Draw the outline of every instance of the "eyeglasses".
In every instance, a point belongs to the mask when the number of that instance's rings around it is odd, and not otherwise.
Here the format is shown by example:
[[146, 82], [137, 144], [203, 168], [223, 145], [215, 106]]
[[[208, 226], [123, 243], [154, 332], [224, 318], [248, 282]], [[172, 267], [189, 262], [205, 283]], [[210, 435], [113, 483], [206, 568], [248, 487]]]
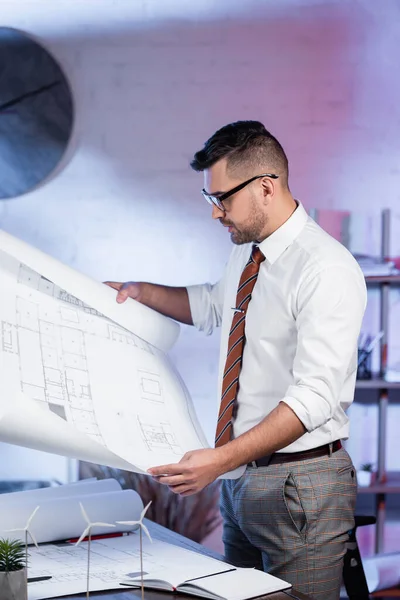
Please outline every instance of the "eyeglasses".
[[265, 173], [253, 177], [249, 179], [230, 190], [218, 196], [207, 193], [205, 189], [202, 189], [202, 194], [207, 201], [211, 205], [215, 205], [219, 209], [225, 212], [225, 208], [222, 202], [227, 199], [234, 194], [238, 192], [255, 180], [264, 177], [268, 177], [276, 180], [279, 176], [275, 174], [271, 174]]

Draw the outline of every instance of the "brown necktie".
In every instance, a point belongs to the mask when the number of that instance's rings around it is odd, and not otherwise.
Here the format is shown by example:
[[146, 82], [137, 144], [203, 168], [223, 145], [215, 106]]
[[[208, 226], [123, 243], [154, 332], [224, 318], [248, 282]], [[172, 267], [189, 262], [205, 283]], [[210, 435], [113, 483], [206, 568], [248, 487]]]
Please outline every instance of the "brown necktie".
[[239, 385], [239, 377], [242, 364], [243, 351], [245, 340], [245, 319], [252, 292], [257, 279], [260, 265], [265, 257], [258, 247], [254, 245], [249, 260], [244, 269], [241, 276], [237, 292], [235, 312], [233, 318], [228, 341], [228, 349], [223, 378], [222, 387], [222, 394], [217, 426], [215, 440], [215, 447], [219, 447], [230, 441], [232, 433], [234, 415]]

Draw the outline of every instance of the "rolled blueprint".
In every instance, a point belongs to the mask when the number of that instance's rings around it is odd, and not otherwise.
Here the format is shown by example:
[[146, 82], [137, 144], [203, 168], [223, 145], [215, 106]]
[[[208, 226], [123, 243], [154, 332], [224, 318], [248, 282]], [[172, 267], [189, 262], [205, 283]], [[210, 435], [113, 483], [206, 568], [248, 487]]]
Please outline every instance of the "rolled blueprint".
[[144, 473], [148, 468], [178, 462], [186, 452], [208, 446], [185, 384], [165, 353], [175, 340], [179, 329], [176, 323], [134, 301], [119, 306], [115, 300], [115, 290], [92, 280], [4, 232], [0, 232], [0, 390], [0, 441], [118, 468]]
[[[51, 498], [39, 502], [34, 498], [28, 496], [25, 498], [23, 492], [17, 500], [13, 493], [8, 502], [1, 505], [0, 516], [0, 537], [24, 540], [25, 535], [23, 531], [8, 531], [14, 529], [24, 529], [29, 517], [37, 506], [40, 506], [31, 523], [30, 528], [38, 543], [79, 538], [87, 525], [81, 511], [80, 502], [81, 502], [91, 522], [100, 522], [113, 524], [117, 521], [133, 521], [139, 519], [143, 504], [137, 492], [130, 490], [122, 490], [95, 494], [74, 495], [69, 497]], [[92, 528], [92, 535], [109, 534], [113, 532], [110, 528], [101, 526]], [[134, 527], [118, 524], [115, 531], [131, 531]]]
[[121, 486], [117, 480], [112, 478], [98, 480], [90, 478], [78, 481], [73, 483], [28, 490], [0, 494], [0, 512], [3, 506], [8, 506], [14, 502], [18, 502], [22, 499], [26, 502], [31, 501], [38, 504], [42, 501], [50, 500], [54, 498], [81, 496], [88, 494], [97, 494], [105, 492], [121, 491]]

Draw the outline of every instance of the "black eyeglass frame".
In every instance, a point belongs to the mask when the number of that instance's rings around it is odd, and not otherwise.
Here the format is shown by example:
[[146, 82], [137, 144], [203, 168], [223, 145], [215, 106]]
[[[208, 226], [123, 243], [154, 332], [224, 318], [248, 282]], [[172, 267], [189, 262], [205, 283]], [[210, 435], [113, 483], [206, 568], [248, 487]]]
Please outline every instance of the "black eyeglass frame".
[[264, 177], [268, 177], [272, 179], [277, 179], [280, 177], [275, 174], [265, 173], [253, 177], [249, 179], [228, 191], [218, 196], [210, 194], [203, 188], [201, 193], [210, 205], [214, 205], [221, 210], [225, 212], [226, 209], [223, 205], [223, 201], [227, 199], [234, 194], [241, 190], [249, 184], [257, 179]]

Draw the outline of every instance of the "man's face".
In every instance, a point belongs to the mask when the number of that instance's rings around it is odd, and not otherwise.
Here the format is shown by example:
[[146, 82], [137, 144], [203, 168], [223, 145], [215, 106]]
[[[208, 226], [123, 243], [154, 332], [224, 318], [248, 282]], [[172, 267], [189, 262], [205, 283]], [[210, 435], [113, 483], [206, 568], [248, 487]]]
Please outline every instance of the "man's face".
[[[233, 243], [239, 245], [261, 240], [268, 220], [263, 203], [263, 189], [260, 180], [255, 180], [244, 188], [223, 201], [224, 211], [213, 205], [212, 210], [212, 217], [219, 220], [222, 225], [228, 228]], [[204, 171], [204, 188], [210, 194], [219, 196], [242, 183], [245, 179], [239, 179], [235, 176], [227, 174], [227, 168], [226, 159], [222, 159]]]

